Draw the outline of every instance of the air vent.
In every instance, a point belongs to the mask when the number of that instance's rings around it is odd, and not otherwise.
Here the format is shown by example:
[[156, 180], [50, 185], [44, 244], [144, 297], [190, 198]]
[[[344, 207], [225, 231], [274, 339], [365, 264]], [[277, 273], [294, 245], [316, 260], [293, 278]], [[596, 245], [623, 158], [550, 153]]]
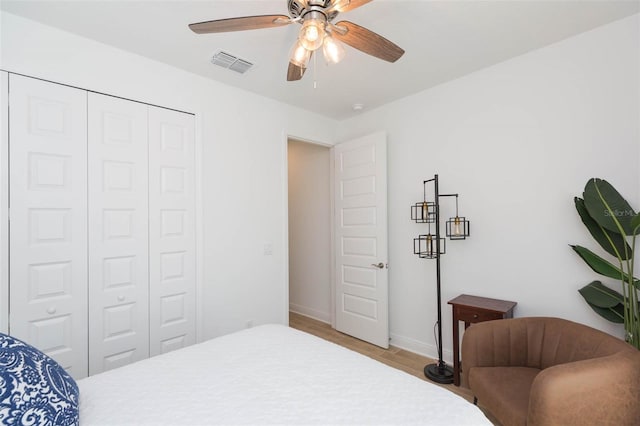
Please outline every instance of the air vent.
[[253, 67], [253, 64], [247, 61], [240, 59], [238, 59], [228, 67], [230, 69], [239, 73], [243, 74], [247, 71]]
[[214, 65], [220, 66], [224, 68], [232, 70], [241, 74], [243, 74], [253, 67], [255, 65], [248, 61], [239, 58], [235, 56], [223, 51], [218, 51], [213, 57], [211, 61]]

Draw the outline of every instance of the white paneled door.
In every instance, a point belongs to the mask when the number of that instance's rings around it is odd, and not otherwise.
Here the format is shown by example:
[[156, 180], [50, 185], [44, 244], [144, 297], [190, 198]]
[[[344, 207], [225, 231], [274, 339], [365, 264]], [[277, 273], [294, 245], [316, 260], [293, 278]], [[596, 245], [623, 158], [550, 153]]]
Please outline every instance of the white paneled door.
[[87, 93], [81, 90], [10, 74], [10, 119], [9, 150], [10, 186], [10, 333], [33, 344], [54, 358], [77, 379], [88, 374], [87, 337]]
[[88, 162], [89, 208], [88, 212], [89, 230], [89, 375], [95, 374], [149, 357], [148, 262], [148, 146], [147, 105], [104, 95], [89, 93]]
[[334, 157], [334, 196], [335, 286], [336, 329], [340, 331], [384, 348], [388, 347], [389, 338], [388, 313], [387, 226], [387, 203], [386, 136], [383, 132], [336, 145], [333, 149]]
[[194, 124], [192, 115], [154, 107], [149, 107], [149, 193], [150, 319], [151, 356], [163, 353], [195, 343], [196, 337], [196, 308], [195, 289], [196, 258], [195, 227]]

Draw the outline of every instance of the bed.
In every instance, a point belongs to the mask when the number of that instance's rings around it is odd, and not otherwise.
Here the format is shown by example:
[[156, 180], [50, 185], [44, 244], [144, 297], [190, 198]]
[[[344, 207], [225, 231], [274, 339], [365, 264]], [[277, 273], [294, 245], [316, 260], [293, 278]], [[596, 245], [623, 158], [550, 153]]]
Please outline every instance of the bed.
[[263, 325], [218, 338], [77, 381], [80, 392], [80, 425], [186, 425], [333, 424], [370, 424], [488, 425], [492, 425], [477, 407], [449, 391], [344, 348], [303, 332], [281, 325]]
[[76, 381], [53, 359], [29, 344], [0, 332], [0, 424], [73, 426], [108, 425], [282, 425], [371, 425], [375, 424], [480, 426], [491, 424], [477, 407], [449, 391], [314, 336], [281, 325], [265, 325], [225, 336]]

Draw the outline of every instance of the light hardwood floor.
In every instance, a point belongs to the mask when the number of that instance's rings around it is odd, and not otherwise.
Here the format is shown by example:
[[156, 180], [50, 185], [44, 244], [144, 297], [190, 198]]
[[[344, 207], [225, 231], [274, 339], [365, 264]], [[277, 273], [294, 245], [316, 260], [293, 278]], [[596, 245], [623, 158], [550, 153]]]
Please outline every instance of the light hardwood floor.
[[[462, 386], [458, 387], [452, 385], [443, 385], [432, 382], [425, 377], [423, 370], [425, 365], [434, 363], [434, 360], [412, 352], [392, 346], [387, 350], [341, 333], [332, 328], [329, 324], [296, 313], [290, 312], [289, 323], [291, 327], [314, 335], [360, 353], [390, 366], [408, 373], [428, 382], [433, 383], [459, 395], [472, 403], [473, 397], [469, 389]], [[489, 414], [484, 410], [486, 416], [496, 425], [500, 424]]]

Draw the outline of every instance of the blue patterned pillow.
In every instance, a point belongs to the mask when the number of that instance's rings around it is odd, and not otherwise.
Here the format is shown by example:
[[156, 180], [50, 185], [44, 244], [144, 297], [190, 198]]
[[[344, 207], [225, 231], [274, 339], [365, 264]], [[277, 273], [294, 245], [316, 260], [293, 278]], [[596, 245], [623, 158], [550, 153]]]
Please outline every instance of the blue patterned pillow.
[[79, 390], [73, 378], [56, 362], [48, 356], [37, 349], [13, 337], [0, 333], [0, 423], [4, 425], [43, 425], [70, 426], [79, 424], [78, 402]]

